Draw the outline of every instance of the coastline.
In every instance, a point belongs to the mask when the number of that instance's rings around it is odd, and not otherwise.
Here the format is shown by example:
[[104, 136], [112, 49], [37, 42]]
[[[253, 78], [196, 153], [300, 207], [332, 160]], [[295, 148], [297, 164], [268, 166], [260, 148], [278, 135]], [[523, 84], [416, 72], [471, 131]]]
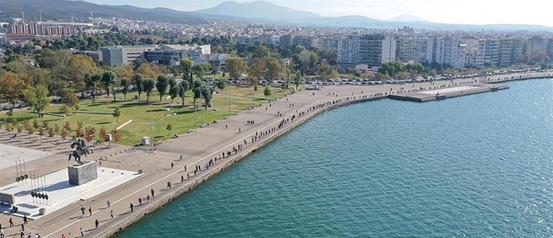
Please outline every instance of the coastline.
[[[391, 94], [387, 96], [382, 96], [362, 98], [354, 98], [350, 100], [346, 100], [324, 107], [309, 114], [305, 117], [271, 136], [262, 142], [249, 149], [242, 152], [232, 159], [220, 164], [209, 173], [203, 175], [194, 180], [189, 184], [184, 184], [171, 193], [164, 194], [167, 196], [161, 199], [150, 207], [146, 208], [132, 218], [116, 224], [111, 229], [107, 229], [102, 233], [94, 237], [111, 237], [131, 225], [139, 221], [166, 204], [173, 201], [176, 198], [188, 192], [205, 181], [225, 170], [230, 168], [236, 163], [245, 158], [252, 153], [268, 144], [313, 118], [319, 114], [333, 109], [358, 103], [362, 103], [377, 100], [388, 98], [391, 98]], [[528, 77], [489, 82], [492, 83], [500, 83], [512, 81], [550, 78], [551, 75], [544, 76]], [[481, 92], [458, 95], [455, 97], [465, 96], [482, 93], [490, 92], [492, 91], [481, 91]]]
[[[224, 143], [220, 148], [212, 148], [212, 152], [193, 161], [176, 162], [178, 168], [182, 163], [191, 167], [202, 163], [245, 139], [249, 138], [255, 132], [275, 127], [279, 124], [282, 118], [287, 118], [298, 113], [305, 113], [292, 122], [277, 130], [255, 143], [251, 144], [232, 156], [221, 160], [208, 169], [201, 172], [182, 183], [175, 182], [173, 187], [169, 189], [159, 189], [157, 196], [144, 204], [136, 207], [132, 213], [124, 213], [112, 220], [104, 223], [96, 229], [87, 230], [85, 237], [110, 237], [128, 227], [164, 205], [172, 201], [177, 197], [189, 191], [208, 179], [229, 168], [234, 164], [245, 158], [250, 154], [307, 121], [322, 112], [347, 105], [388, 98], [389, 94], [383, 92], [383, 87], [373, 88], [362, 86], [339, 86], [343, 96], [338, 97], [330, 96], [320, 98], [308, 103], [295, 113], [293, 108], [281, 117], [272, 118], [263, 123], [262, 128], [256, 128], [252, 131], [242, 132], [227, 139], [235, 141]], [[37, 223], [35, 228], [47, 237], [60, 237], [60, 234], [77, 234], [80, 220], [74, 220], [68, 224], [61, 218], [67, 213], [73, 213], [70, 208], [63, 213], [53, 214], [53, 219], [62, 219], [61, 223], [66, 225], [61, 227], [57, 224]], [[149, 184], [142, 186], [142, 191], [136, 191], [119, 198], [114, 203], [125, 203], [130, 200], [135, 200], [130, 197], [149, 189], [155, 185], [159, 186], [169, 180], [174, 181], [185, 172], [182, 168], [172, 171], [168, 170], [166, 175], [153, 173], [146, 177], [140, 182]], [[537, 72], [513, 77], [514, 74], [496, 76], [497, 80], [485, 82], [492, 83], [540, 78], [549, 78], [553, 77], [553, 71]], [[99, 198], [111, 197], [109, 195], [116, 192], [125, 193], [116, 188], [98, 196], [92, 203], [96, 200], [105, 201]], [[140, 153], [147, 157], [152, 155], [142, 151], [134, 150], [134, 153]], [[472, 79], [458, 79], [461, 83], [468, 84]], [[353, 95], [343, 95], [344, 91], [348, 93], [350, 89], [354, 90]], [[312, 91], [303, 92], [305, 98]], [[328, 91], [315, 91], [320, 95]], [[448, 81], [441, 81], [442, 84], [447, 85]], [[362, 92], [356, 94], [355, 89]], [[367, 89], [366, 93], [360, 90]], [[398, 88], [396, 85], [388, 86]], [[101, 211], [97, 211], [100, 217]], [[133, 189], [130, 185], [128, 189]], [[258, 108], [253, 110], [262, 110]]]

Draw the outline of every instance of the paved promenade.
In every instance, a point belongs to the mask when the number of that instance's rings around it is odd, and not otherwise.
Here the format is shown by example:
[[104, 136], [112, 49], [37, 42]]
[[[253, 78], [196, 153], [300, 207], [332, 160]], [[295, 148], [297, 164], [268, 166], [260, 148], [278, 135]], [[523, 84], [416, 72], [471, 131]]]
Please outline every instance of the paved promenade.
[[[158, 145], [153, 152], [140, 149], [130, 149], [126, 147], [120, 147], [104, 154], [91, 156], [88, 160], [97, 160], [104, 167], [134, 171], [142, 171], [143, 175], [123, 185], [90, 199], [81, 201], [49, 214], [40, 219], [31, 221], [25, 225], [25, 236], [29, 232], [40, 233], [42, 237], [80, 237], [82, 232], [85, 237], [107, 237], [138, 220], [142, 217], [221, 171], [272, 140], [299, 125], [318, 113], [335, 107], [357, 102], [384, 98], [392, 94], [432, 90], [508, 80], [513, 80], [530, 77], [540, 77], [553, 76], [553, 72], [548, 73], [520, 74], [500, 76], [396, 85], [356, 86], [329, 86], [317, 91], [302, 91], [209, 125]], [[21, 231], [22, 218], [0, 215], [0, 222], [7, 235], [18, 235]], [[67, 161], [50, 155], [53, 159], [46, 165], [39, 160], [33, 168], [33, 173], [45, 173], [67, 166]], [[11, 177], [0, 174], [0, 187], [9, 183]], [[15, 227], [6, 228], [10, 217], [15, 222]], [[85, 209], [85, 216], [81, 212], [81, 207]], [[41, 168], [40, 163], [46, 168]]]

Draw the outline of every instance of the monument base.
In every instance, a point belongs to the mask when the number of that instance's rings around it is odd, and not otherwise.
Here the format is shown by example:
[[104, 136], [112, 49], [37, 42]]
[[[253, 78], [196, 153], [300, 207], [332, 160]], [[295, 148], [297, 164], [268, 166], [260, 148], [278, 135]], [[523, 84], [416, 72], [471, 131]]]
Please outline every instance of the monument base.
[[70, 184], [76, 186], [81, 185], [94, 180], [98, 177], [97, 164], [97, 163], [93, 161], [89, 161], [84, 164], [80, 165], [73, 165], [67, 168], [68, 173], [69, 181]]

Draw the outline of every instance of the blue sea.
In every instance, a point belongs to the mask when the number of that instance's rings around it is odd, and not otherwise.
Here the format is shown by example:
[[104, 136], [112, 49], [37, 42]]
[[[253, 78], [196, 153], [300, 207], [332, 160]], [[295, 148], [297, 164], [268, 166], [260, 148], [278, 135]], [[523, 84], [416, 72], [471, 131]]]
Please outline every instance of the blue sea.
[[118, 237], [389, 237], [553, 237], [553, 80], [529, 80], [509, 83], [510, 89], [498, 92], [481, 94], [428, 103], [418, 103], [388, 100], [382, 100], [347, 106], [323, 113], [253, 154], [241, 162], [122, 232]]

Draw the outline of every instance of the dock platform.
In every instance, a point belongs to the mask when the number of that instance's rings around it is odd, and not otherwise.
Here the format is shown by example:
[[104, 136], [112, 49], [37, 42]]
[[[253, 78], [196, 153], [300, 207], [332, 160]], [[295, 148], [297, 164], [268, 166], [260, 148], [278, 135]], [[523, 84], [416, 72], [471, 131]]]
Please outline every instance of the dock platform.
[[434, 101], [443, 100], [456, 97], [495, 91], [505, 90], [509, 88], [508, 86], [496, 84], [480, 84], [478, 85], [471, 85], [448, 88], [444, 88], [426, 91], [410, 92], [405, 93], [393, 94], [389, 95], [389, 98], [398, 100], [418, 102], [429, 102]]

